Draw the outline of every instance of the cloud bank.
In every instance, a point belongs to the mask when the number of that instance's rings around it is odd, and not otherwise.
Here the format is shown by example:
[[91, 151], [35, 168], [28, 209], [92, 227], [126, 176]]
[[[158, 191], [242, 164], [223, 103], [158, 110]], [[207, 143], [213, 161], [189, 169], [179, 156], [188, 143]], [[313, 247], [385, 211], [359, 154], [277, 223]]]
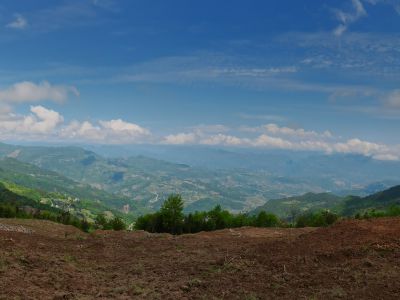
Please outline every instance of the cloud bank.
[[[78, 120], [66, 121], [62, 114], [52, 109], [47, 108], [41, 105], [31, 105], [29, 114], [17, 114], [13, 112], [13, 106], [23, 103], [30, 103], [47, 100], [58, 102], [62, 102], [72, 95], [79, 96], [79, 91], [74, 87], [59, 85], [53, 85], [45, 81], [39, 84], [28, 82], [17, 83], [8, 88], [0, 89], [0, 140], [13, 140], [59, 142], [74, 142], [100, 144], [135, 144], [142, 143], [172, 145], [198, 145], [240, 147], [267, 149], [280, 149], [296, 151], [316, 151], [331, 154], [335, 153], [356, 154], [362, 155], [379, 160], [389, 160], [400, 161], [400, 145], [388, 145], [366, 141], [356, 138], [345, 140], [336, 136], [327, 130], [322, 132], [279, 125], [275, 123], [262, 124], [258, 126], [241, 126], [233, 128], [220, 124], [206, 124], [190, 127], [185, 132], [175, 132], [165, 135], [156, 135], [149, 129], [138, 124], [119, 119], [90, 121], [86, 120]], [[395, 108], [400, 108], [400, 92], [396, 89], [384, 99], [385, 105]]]
[[236, 147], [247, 147], [271, 149], [280, 149], [296, 151], [314, 151], [323, 152], [327, 154], [341, 153], [346, 154], [357, 154], [373, 158], [379, 160], [387, 160], [400, 161], [400, 145], [396, 145], [392, 146], [365, 141], [357, 138], [350, 139], [343, 141], [340, 138], [333, 136], [331, 132], [327, 131], [321, 133], [314, 131], [310, 131], [300, 128], [295, 128], [283, 127], [272, 123], [256, 127], [240, 127], [239, 131], [256, 134], [255, 136], [241, 136], [222, 133], [209, 134], [194, 132], [179, 133], [166, 136], [161, 143], [167, 144], [178, 145], [191, 144]]

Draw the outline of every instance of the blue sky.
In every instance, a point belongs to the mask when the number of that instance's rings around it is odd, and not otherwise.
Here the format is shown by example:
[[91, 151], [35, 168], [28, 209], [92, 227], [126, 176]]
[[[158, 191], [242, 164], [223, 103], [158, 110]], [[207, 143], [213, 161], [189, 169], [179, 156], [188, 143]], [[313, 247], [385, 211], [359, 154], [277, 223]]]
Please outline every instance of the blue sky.
[[358, 153], [378, 159], [399, 160], [400, 80], [400, 0], [255, 1], [183, 1], [85, 0], [53, 1], [3, 0], [0, 4], [0, 138], [7, 141], [83, 142], [97, 144], [131, 144], [140, 143], [163, 144], [192, 144], [320, 151], [328, 153]]

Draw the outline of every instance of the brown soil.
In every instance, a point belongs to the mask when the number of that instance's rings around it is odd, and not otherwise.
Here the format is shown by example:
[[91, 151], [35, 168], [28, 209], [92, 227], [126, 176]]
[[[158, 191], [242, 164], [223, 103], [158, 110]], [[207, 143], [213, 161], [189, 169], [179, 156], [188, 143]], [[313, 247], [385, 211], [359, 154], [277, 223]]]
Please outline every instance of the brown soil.
[[0, 220], [0, 267], [0, 299], [133, 299], [304, 299], [398, 299], [400, 295], [400, 218], [384, 218], [367, 221], [343, 221], [329, 228], [311, 229], [273, 229], [243, 228], [175, 237], [165, 234], [150, 234], [143, 232], [100, 232], [85, 234], [71, 227], [44, 221], [24, 220]]

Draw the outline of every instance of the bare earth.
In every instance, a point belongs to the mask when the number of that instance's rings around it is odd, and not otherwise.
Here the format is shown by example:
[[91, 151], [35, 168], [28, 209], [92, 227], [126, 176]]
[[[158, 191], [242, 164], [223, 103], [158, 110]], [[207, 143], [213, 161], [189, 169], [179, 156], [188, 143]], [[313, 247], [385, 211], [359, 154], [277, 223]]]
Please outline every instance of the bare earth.
[[133, 299], [300, 299], [400, 299], [400, 218], [385, 218], [366, 221], [343, 221], [329, 228], [311, 229], [271, 229], [243, 228], [175, 237], [165, 234], [150, 234], [143, 232], [100, 232], [85, 234], [71, 227], [45, 221], [0, 219], [0, 299]]

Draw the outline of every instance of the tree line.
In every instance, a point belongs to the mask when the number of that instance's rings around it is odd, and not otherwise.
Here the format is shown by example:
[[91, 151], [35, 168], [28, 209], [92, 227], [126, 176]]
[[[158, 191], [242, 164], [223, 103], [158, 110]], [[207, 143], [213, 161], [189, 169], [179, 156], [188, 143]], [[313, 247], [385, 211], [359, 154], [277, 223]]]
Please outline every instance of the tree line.
[[219, 204], [210, 211], [205, 211], [183, 214], [183, 201], [181, 195], [170, 195], [164, 203], [159, 211], [154, 213], [144, 215], [138, 218], [135, 224], [135, 229], [153, 232], [177, 234], [188, 233], [196, 233], [202, 231], [210, 231], [227, 228], [234, 228], [246, 226], [261, 227], [285, 227], [326, 226], [332, 224], [338, 219], [337, 215], [328, 211], [323, 211], [315, 213], [310, 213], [299, 216], [293, 225], [279, 219], [276, 215], [262, 211], [255, 215], [241, 214], [233, 214], [226, 210], [223, 210]]

